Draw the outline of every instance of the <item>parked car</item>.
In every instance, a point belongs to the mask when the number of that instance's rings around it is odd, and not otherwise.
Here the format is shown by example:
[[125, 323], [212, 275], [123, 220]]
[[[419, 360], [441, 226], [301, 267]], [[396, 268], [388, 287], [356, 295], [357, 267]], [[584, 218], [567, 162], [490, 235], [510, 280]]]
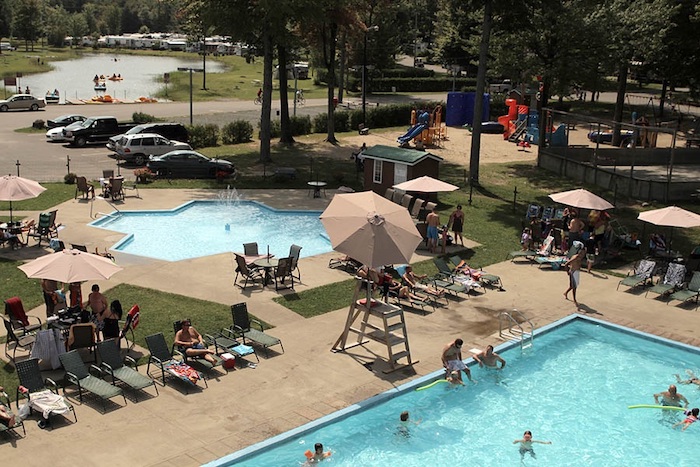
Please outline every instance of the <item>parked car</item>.
[[193, 150], [176, 150], [160, 156], [151, 156], [148, 161], [147, 166], [152, 172], [160, 176], [191, 178], [213, 178], [217, 177], [217, 172], [223, 172], [229, 175], [235, 173], [235, 166], [230, 162], [225, 160], [215, 159], [211, 159]]
[[115, 151], [118, 159], [136, 163], [138, 165], [143, 165], [148, 159], [148, 155], [162, 155], [175, 150], [187, 150], [192, 149], [190, 145], [186, 143], [167, 139], [155, 133], [143, 133], [139, 134], [126, 135], [118, 140], [115, 147]]
[[154, 133], [169, 139], [187, 143], [189, 140], [189, 135], [187, 129], [184, 125], [177, 123], [149, 123], [145, 124], [140, 124], [135, 126], [125, 133], [110, 138], [107, 144], [107, 148], [114, 151], [116, 147], [116, 143], [125, 135], [148, 133]]
[[67, 131], [64, 128], [64, 137], [73, 145], [79, 147], [83, 147], [88, 144], [100, 143], [104, 143], [111, 137], [125, 132], [135, 126], [133, 123], [119, 123], [115, 117], [109, 116], [100, 116], [96, 117], [91, 117], [82, 122], [80, 127]]
[[64, 142], [68, 141], [63, 130], [70, 131], [80, 128], [83, 122], [81, 121], [77, 121], [67, 126], [62, 126], [49, 129], [46, 133], [47, 142]]
[[[588, 133], [588, 139], [593, 143], [611, 144], [613, 140], [613, 131], [609, 130], [604, 130], [600, 131], [592, 131]], [[620, 130], [620, 147], [630, 147], [635, 138], [634, 130]], [[642, 142], [637, 134], [637, 143], [638, 145]]]
[[88, 118], [82, 115], [72, 114], [66, 114], [68, 115], [63, 115], [51, 120], [47, 120], [46, 124], [48, 129], [59, 127], [64, 127], [76, 122], [80, 122], [84, 121]]
[[45, 101], [28, 94], [16, 94], [5, 100], [0, 100], [0, 112], [5, 112], [9, 110], [28, 110], [35, 111], [46, 106]]
[[506, 93], [510, 92], [513, 88], [512, 81], [509, 79], [505, 79], [498, 83], [489, 84], [489, 93]]

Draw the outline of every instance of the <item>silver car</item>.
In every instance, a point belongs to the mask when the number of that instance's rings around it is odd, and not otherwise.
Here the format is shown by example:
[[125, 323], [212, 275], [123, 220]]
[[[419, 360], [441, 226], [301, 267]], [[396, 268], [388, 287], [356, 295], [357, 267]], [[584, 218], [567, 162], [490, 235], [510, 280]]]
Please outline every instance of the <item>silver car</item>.
[[0, 100], [0, 112], [5, 112], [9, 110], [28, 110], [35, 111], [46, 106], [45, 101], [28, 94], [16, 94], [5, 100]]
[[117, 153], [117, 158], [126, 161], [133, 162], [138, 165], [144, 165], [147, 160], [149, 155], [159, 156], [175, 150], [192, 150], [189, 144], [177, 141], [172, 141], [154, 133], [142, 133], [140, 134], [125, 135], [116, 142], [114, 151]]

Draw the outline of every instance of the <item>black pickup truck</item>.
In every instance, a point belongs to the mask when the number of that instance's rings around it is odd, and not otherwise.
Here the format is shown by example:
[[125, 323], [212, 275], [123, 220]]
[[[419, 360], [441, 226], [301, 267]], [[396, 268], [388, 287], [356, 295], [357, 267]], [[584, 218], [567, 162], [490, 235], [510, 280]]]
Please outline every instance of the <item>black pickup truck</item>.
[[63, 131], [64, 137], [72, 146], [83, 147], [87, 144], [104, 143], [111, 137], [124, 133], [136, 125], [133, 123], [119, 123], [115, 117], [105, 116], [93, 117], [86, 119], [79, 128]]

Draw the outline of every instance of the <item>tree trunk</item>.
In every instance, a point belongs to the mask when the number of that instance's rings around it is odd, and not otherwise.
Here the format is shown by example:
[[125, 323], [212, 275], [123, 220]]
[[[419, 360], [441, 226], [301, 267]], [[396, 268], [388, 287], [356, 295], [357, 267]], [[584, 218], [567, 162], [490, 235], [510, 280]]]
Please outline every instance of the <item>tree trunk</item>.
[[481, 127], [481, 121], [483, 110], [483, 97], [485, 88], [485, 84], [492, 17], [492, 0], [485, 0], [482, 35], [480, 45], [479, 62], [474, 110], [471, 151], [470, 156], [470, 185], [479, 185], [479, 180], [480, 147]]
[[263, 49], [264, 59], [262, 107], [261, 115], [260, 136], [260, 163], [267, 163], [272, 161], [271, 154], [271, 109], [272, 95], [273, 49], [272, 38], [270, 33], [266, 31], [263, 34]]
[[339, 72], [338, 95], [338, 103], [341, 104], [343, 103], [343, 96], [345, 88], [346, 55], [347, 50], [346, 49], [347, 33], [344, 27], [341, 33], [340, 44], [340, 52], [339, 63], [340, 67]]
[[287, 51], [284, 45], [278, 44], [277, 48], [278, 52], [279, 68], [280, 98], [280, 113], [281, 135], [280, 142], [286, 144], [293, 144], [295, 141], [293, 137], [289, 114], [288, 93], [287, 62]]
[[[626, 90], [628, 71], [628, 66], [629, 60], [624, 60], [619, 64], [618, 77], [618, 83], [617, 96], [613, 119], [614, 122], [621, 123], [623, 113]], [[621, 137], [620, 132], [621, 128], [619, 124], [614, 127], [612, 142], [613, 146], [619, 146], [621, 142]]]
[[337, 24], [334, 22], [329, 24], [329, 34], [327, 46], [328, 48], [328, 53], [326, 59], [326, 66], [328, 73], [328, 110], [327, 114], [328, 118], [327, 123], [327, 137], [325, 141], [334, 144], [338, 143], [334, 133], [334, 111], [335, 109], [333, 101], [335, 88], [335, 82], [336, 78], [335, 74], [336, 48], [337, 32], [338, 28]]

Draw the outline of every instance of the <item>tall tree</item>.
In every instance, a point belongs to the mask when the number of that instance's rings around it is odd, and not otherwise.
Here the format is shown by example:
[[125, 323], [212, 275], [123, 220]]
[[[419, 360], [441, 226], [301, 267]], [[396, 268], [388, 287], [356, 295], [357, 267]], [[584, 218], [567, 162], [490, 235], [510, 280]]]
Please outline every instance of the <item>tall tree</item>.
[[13, 22], [13, 30], [16, 35], [25, 42], [25, 51], [34, 50], [34, 44], [38, 39], [43, 29], [43, 3], [39, 0], [24, 0], [17, 5]]

